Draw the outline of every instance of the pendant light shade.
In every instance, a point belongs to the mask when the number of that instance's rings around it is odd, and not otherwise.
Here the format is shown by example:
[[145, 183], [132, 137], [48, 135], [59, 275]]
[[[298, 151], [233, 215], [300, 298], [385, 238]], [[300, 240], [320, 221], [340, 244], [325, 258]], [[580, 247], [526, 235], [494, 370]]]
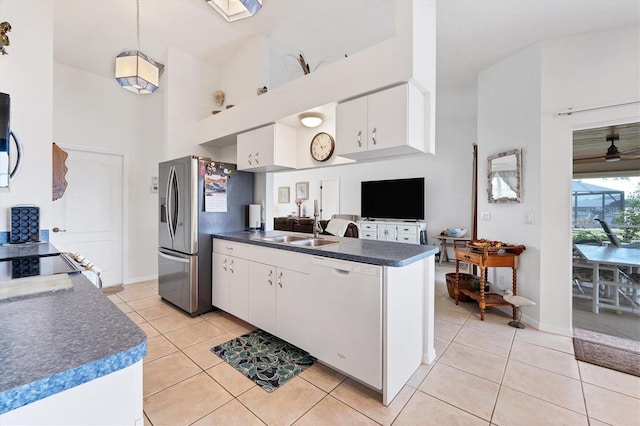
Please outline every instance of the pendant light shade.
[[241, 19], [251, 17], [261, 9], [262, 5], [262, 0], [205, 0], [210, 6], [220, 14], [223, 18], [229, 22], [232, 22]]
[[137, 50], [125, 50], [118, 55], [115, 60], [115, 78], [122, 87], [137, 94], [145, 94], [152, 93], [159, 88], [159, 80], [161, 72], [164, 66], [158, 63], [140, 51], [139, 11], [139, 0], [137, 0]]
[[138, 94], [142, 94], [153, 93], [159, 86], [160, 68], [158, 64], [146, 55], [138, 50], [132, 51], [124, 51], [116, 57], [115, 74], [116, 79], [121, 86], [126, 89]]

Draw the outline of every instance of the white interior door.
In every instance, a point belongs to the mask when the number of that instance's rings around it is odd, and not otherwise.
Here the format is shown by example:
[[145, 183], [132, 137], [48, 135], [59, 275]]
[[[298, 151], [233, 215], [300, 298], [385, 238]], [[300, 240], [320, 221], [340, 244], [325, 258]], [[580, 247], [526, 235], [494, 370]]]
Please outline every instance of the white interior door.
[[331, 219], [332, 215], [340, 213], [339, 206], [339, 200], [340, 196], [339, 189], [339, 181], [338, 177], [333, 179], [325, 179], [321, 180], [320, 213], [320, 219], [325, 220]]
[[104, 286], [123, 284], [122, 274], [123, 192], [123, 157], [119, 155], [64, 148], [69, 155], [66, 161], [67, 171], [66, 178], [68, 185], [63, 197], [53, 202], [53, 226], [50, 232], [50, 241], [61, 251], [81, 254], [101, 269], [101, 276]]

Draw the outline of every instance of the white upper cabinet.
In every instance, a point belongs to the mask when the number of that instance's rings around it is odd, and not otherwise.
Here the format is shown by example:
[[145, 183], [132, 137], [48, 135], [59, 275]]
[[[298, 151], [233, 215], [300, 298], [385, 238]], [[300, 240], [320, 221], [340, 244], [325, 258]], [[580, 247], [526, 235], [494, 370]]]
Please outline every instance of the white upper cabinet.
[[408, 154], [419, 152], [425, 152], [425, 144], [424, 95], [410, 83], [404, 84], [338, 104], [336, 111], [336, 155], [354, 159], [365, 159]]
[[276, 123], [238, 134], [237, 139], [237, 161], [239, 170], [262, 171], [271, 171], [296, 167], [296, 129], [279, 123]]

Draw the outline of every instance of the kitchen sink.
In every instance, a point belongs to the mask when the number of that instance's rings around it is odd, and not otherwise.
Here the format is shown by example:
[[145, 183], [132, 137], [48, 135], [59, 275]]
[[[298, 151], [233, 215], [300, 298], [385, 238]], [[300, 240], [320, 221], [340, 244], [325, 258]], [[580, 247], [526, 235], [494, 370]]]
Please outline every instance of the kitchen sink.
[[340, 242], [335, 240], [321, 239], [301, 239], [303, 240], [293, 241], [291, 243], [292, 245], [305, 246], [309, 246], [313, 247], [339, 243]]
[[280, 243], [290, 243], [302, 240], [308, 240], [308, 237], [298, 236], [286, 235], [281, 236], [269, 237], [259, 238], [263, 241], [273, 242]]

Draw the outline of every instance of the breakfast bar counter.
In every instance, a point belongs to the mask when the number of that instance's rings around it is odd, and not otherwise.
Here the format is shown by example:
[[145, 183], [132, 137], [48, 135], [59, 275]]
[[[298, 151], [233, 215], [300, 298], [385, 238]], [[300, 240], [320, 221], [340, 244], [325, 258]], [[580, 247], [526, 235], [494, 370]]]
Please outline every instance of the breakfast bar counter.
[[[0, 300], [0, 424], [29, 423], [56, 422], [57, 415], [65, 415], [64, 419], [83, 419], [81, 411], [93, 411], [96, 419], [103, 415], [102, 410], [96, 410], [96, 406], [104, 406], [105, 411], [118, 411], [117, 406], [108, 407], [112, 397], [133, 400], [125, 404], [140, 404], [139, 414], [142, 415], [142, 359], [146, 353], [146, 334], [81, 274], [70, 275], [72, 287], [65, 290]], [[95, 401], [65, 400], [65, 395], [74, 390], [76, 398], [82, 394], [90, 395], [96, 390], [86, 385], [104, 382], [105, 377], [110, 381], [100, 388]], [[125, 383], [129, 389], [122, 389], [118, 380], [135, 366], [134, 374], [126, 377]], [[55, 411], [52, 416], [46, 413], [47, 399], [56, 402], [47, 406]], [[32, 417], [35, 411], [40, 412], [39, 417]], [[127, 411], [133, 417], [134, 409]]]
[[395, 242], [339, 237], [328, 235], [320, 235], [319, 239], [334, 240], [340, 243], [316, 247], [297, 246], [290, 244], [283, 244], [266, 240], [271, 237], [286, 235], [301, 235], [312, 239], [312, 235], [279, 231], [255, 232], [247, 231], [231, 233], [213, 234], [214, 238], [268, 247], [343, 260], [383, 266], [400, 267], [405, 266], [438, 253], [439, 247]]

